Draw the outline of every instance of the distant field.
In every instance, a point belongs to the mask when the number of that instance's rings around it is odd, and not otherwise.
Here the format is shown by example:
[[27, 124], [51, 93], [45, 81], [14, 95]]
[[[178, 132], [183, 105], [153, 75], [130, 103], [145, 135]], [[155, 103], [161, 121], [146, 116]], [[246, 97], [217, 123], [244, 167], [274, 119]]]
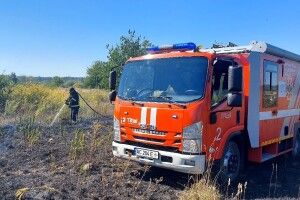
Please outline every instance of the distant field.
[[[9, 120], [20, 118], [33, 117], [38, 121], [47, 123], [51, 122], [54, 117], [63, 105], [68, 96], [68, 89], [62, 88], [52, 88], [44, 85], [31, 83], [29, 84], [20, 84], [13, 86], [13, 87], [9, 96], [9, 99], [6, 104], [4, 116], [2, 118]], [[76, 89], [83, 97], [95, 110], [101, 114], [106, 115], [112, 115], [112, 105], [108, 101], [108, 92], [104, 90], [94, 89]], [[82, 118], [90, 117], [96, 115], [81, 99], [80, 104], [81, 109], [80, 110], [79, 117]], [[70, 111], [66, 106], [58, 119], [63, 120], [68, 119]]]

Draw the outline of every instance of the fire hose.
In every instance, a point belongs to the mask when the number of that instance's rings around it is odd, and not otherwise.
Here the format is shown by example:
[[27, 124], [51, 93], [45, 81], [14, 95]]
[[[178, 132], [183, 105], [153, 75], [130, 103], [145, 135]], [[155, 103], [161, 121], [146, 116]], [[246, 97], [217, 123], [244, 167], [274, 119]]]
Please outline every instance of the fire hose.
[[98, 112], [88, 104], [88, 102], [82, 97], [80, 93], [77, 92], [82, 100], [83, 100], [88, 107], [97, 114], [99, 115], [103, 115]]
[[[95, 113], [102, 116], [102, 114], [101, 114], [95, 110], [95, 109], [91, 107], [89, 103], [82, 97], [80, 93], [77, 92], [79, 96], [90, 109]], [[63, 104], [63, 105], [60, 109], [59, 111], [54, 118], [50, 125], [50, 126], [54, 126], [53, 125], [64, 108], [65, 106], [65, 104]]]

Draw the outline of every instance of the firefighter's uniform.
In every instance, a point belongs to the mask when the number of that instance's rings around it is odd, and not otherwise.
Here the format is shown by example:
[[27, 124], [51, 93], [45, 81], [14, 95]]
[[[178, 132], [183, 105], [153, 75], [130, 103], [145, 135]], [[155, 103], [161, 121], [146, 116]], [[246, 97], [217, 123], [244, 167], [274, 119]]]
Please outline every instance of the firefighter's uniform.
[[74, 122], [78, 121], [77, 120], [77, 118], [79, 110], [79, 95], [77, 91], [73, 88], [71, 88], [69, 92], [70, 92], [70, 96], [69, 97], [66, 101], [66, 103], [69, 107], [71, 111], [71, 120]]

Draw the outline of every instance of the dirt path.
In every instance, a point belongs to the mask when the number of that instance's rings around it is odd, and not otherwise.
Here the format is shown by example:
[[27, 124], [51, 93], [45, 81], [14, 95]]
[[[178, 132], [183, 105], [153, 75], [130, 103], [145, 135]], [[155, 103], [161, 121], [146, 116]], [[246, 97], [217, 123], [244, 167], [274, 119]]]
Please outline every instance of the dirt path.
[[[34, 145], [30, 146], [24, 138], [24, 134], [18, 131], [17, 126], [7, 125], [0, 128], [0, 199], [15, 199], [16, 193], [19, 190], [25, 199], [176, 199], [181, 191], [189, 184], [189, 175], [161, 169], [144, 167], [134, 163], [113, 158], [111, 151], [111, 125], [112, 120], [109, 116], [83, 121], [76, 125], [66, 125], [49, 128], [45, 126], [38, 127], [41, 133], [40, 138]], [[300, 183], [300, 162], [284, 156], [260, 165], [250, 165], [242, 178], [242, 183], [247, 182], [246, 199], [282, 197], [298, 198]], [[84, 134], [84, 142], [75, 140], [75, 134]], [[235, 191], [236, 185], [228, 190], [229, 194]]]

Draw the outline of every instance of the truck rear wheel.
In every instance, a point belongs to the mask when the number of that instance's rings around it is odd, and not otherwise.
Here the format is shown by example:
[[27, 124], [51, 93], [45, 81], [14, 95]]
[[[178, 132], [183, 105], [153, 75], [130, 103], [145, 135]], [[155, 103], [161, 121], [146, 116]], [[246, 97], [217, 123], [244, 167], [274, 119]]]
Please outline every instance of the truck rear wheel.
[[293, 152], [293, 157], [297, 159], [299, 159], [300, 157], [300, 127], [296, 133], [294, 141]]
[[230, 180], [232, 182], [238, 181], [237, 180], [243, 167], [244, 162], [243, 157], [239, 148], [239, 147], [236, 142], [232, 141], [230, 141], [226, 147], [222, 158], [220, 161], [219, 166], [219, 171], [217, 174], [217, 178], [222, 185]]

